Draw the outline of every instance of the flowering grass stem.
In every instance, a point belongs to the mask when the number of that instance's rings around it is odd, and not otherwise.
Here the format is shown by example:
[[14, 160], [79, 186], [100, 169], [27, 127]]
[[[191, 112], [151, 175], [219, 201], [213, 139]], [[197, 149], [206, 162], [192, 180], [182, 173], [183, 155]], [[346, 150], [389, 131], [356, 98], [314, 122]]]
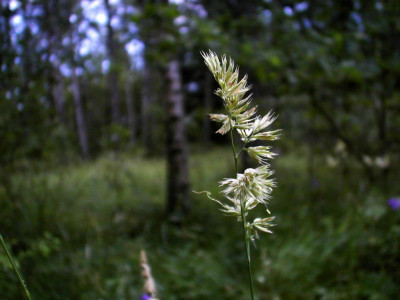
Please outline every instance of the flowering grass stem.
[[[249, 281], [251, 296], [251, 300], [254, 300], [254, 295], [253, 280], [252, 275], [251, 260], [251, 256], [249, 244], [249, 237], [247, 233], [246, 224], [246, 220], [244, 203], [245, 202], [241, 201], [240, 206], [241, 206], [241, 210], [242, 226], [243, 230], [244, 244], [246, 251], [246, 257], [248, 268], [248, 273]], [[239, 153], [236, 153], [236, 150], [234, 140], [233, 131], [231, 128], [230, 132], [231, 146], [232, 149], [235, 166], [235, 174], [239, 173], [238, 172], [238, 159], [243, 149], [241, 149]]]
[[237, 156], [236, 151], [234, 143], [233, 131], [231, 130], [230, 130], [231, 146], [232, 147], [233, 155], [235, 166], [235, 172], [237, 175], [238, 171], [238, 154]]
[[251, 296], [251, 300], [254, 300], [254, 295], [253, 280], [252, 275], [251, 260], [250, 245], [249, 241], [249, 237], [247, 233], [246, 226], [246, 220], [244, 210], [244, 205], [242, 202], [241, 207], [241, 215], [243, 219], [242, 226], [243, 226], [243, 230], [244, 242], [246, 250], [246, 255], [248, 267], [248, 273], [250, 288]]
[[[266, 211], [270, 215], [268, 206], [272, 191], [276, 184], [274, 180], [269, 177], [274, 173], [269, 167], [268, 161], [274, 158], [276, 154], [270, 151], [271, 146], [261, 146], [246, 147], [250, 142], [259, 141], [273, 141], [279, 139], [279, 130], [267, 131], [267, 127], [275, 121], [276, 117], [270, 112], [263, 116], [256, 115], [257, 106], [251, 107], [251, 95], [244, 97], [251, 87], [247, 85], [247, 74], [239, 81], [239, 68], [235, 66], [233, 60], [227, 58], [224, 54], [220, 59], [213, 51], [206, 53], [201, 53], [207, 66], [220, 86], [215, 92], [223, 101], [226, 114], [210, 114], [210, 119], [223, 124], [217, 132], [223, 135], [229, 133], [231, 141], [231, 146], [234, 160], [236, 177], [226, 178], [220, 182], [225, 200], [220, 200], [212, 197], [210, 192], [205, 191], [208, 198], [218, 203], [224, 213], [236, 217], [238, 221], [242, 223], [244, 243], [247, 261], [251, 300], [254, 300], [254, 293], [251, 263], [250, 240], [254, 243], [259, 237], [259, 232], [272, 233], [270, 228], [273, 224], [274, 217], [253, 218], [248, 212], [253, 209], [259, 204], [265, 205]], [[243, 173], [239, 173], [238, 166], [238, 160], [243, 150], [260, 165], [256, 168], [247, 168]], [[238, 134], [242, 143], [241, 149], [238, 153], [235, 148], [234, 131]]]
[[0, 235], [0, 240], [3, 248], [16, 274], [23, 289], [28, 299], [31, 300], [30, 294], [24, 281], [13, 259], [5, 244], [4, 240], [1, 234]]

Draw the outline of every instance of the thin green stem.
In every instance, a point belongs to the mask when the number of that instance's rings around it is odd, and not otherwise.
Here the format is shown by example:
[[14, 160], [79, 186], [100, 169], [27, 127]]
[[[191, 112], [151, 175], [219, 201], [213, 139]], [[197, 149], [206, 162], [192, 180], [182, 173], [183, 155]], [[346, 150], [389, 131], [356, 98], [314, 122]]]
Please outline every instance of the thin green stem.
[[254, 300], [254, 294], [253, 289], [254, 291], [253, 284], [252, 272], [251, 263], [251, 256], [249, 244], [249, 239], [246, 227], [246, 219], [243, 202], [241, 202], [241, 215], [242, 219], [243, 231], [244, 240], [246, 251], [246, 255], [248, 267], [248, 273], [250, 285], [251, 295], [251, 299]]
[[236, 149], [235, 148], [233, 134], [233, 129], [231, 129], [230, 132], [231, 141], [231, 145], [233, 153], [234, 160], [235, 164], [235, 171], [237, 175], [238, 172], [238, 157], [236, 153]]
[[[246, 217], [245, 212], [244, 203], [241, 198], [240, 200], [241, 208], [241, 216], [242, 220], [243, 232], [244, 241], [246, 252], [246, 256], [248, 267], [248, 275], [249, 279], [251, 296], [251, 300], [254, 300], [253, 283], [251, 264], [251, 257], [249, 243], [249, 238], [248, 233], [246, 227]], [[240, 150], [239, 154], [236, 153], [235, 145], [234, 144], [233, 129], [230, 130], [231, 146], [232, 148], [235, 165], [235, 169], [236, 175], [238, 172], [238, 158], [245, 146]]]
[[247, 142], [245, 142], [240, 150], [237, 154], [237, 158], [239, 158], [242, 152], [248, 148], [246, 148]]
[[6, 246], [2, 236], [0, 235], [0, 240], [3, 248], [6, 253], [9, 260], [15, 272], [16, 273], [20, 283], [28, 299], [31, 300], [30, 294], [24, 281], [11, 255]]

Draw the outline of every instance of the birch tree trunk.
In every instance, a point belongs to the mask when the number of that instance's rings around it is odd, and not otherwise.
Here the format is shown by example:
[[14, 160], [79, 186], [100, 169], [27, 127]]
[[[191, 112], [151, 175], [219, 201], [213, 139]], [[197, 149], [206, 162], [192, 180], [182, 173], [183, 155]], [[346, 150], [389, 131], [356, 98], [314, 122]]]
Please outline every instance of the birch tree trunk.
[[166, 135], [167, 163], [168, 184], [167, 191], [167, 212], [170, 217], [177, 217], [189, 211], [190, 206], [189, 191], [188, 151], [185, 135], [184, 116], [184, 103], [182, 88], [182, 82], [179, 67], [179, 61], [175, 59], [168, 64], [168, 70], [167, 74], [169, 86], [169, 90], [166, 99]]

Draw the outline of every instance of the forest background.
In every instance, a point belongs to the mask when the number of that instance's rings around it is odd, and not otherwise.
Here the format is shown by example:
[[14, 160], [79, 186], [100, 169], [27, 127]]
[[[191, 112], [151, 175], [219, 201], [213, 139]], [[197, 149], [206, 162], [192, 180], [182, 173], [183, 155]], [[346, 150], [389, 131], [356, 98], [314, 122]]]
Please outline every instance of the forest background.
[[[279, 155], [273, 163], [278, 184], [270, 206], [277, 217], [273, 235], [263, 236], [253, 252], [257, 296], [261, 299], [395, 299], [400, 291], [400, 173], [400, 5], [398, 1], [360, 0], [318, 1], [269, 0], [229, 1], [190, 0], [183, 1], [147, 0], [2, 0], [0, 7], [0, 230], [17, 261], [34, 299], [139, 299], [142, 292], [139, 263], [139, 249], [146, 249], [158, 286], [161, 299], [245, 299], [247, 294], [246, 262], [241, 247], [240, 226], [219, 213], [216, 204], [190, 191], [208, 189], [218, 194], [218, 179], [232, 176], [233, 170], [227, 139], [214, 133], [219, 128], [208, 120], [207, 114], [222, 111], [222, 104], [212, 92], [217, 87], [199, 53], [208, 49], [231, 56], [240, 67], [241, 76], [248, 73], [254, 100], [263, 115], [272, 109], [279, 117], [272, 127], [283, 129], [280, 141], [274, 143], [274, 149]], [[24, 299], [17, 279], [4, 253], [0, 251], [0, 299]], [[244, 156], [240, 168], [252, 165], [251, 161]]]

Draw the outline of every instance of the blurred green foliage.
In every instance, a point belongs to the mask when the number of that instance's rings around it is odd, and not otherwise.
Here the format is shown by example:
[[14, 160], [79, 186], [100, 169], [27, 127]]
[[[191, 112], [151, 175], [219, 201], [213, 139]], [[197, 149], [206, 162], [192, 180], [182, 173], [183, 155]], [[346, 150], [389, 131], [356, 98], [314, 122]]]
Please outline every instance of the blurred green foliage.
[[[165, 64], [176, 56], [182, 65], [183, 83], [185, 88], [186, 108], [191, 140], [197, 142], [204, 138], [203, 120], [194, 116], [204, 113], [204, 97], [214, 86], [207, 86], [206, 71], [198, 52], [210, 48], [218, 53], [231, 55], [254, 82], [254, 101], [264, 110], [273, 109], [281, 114], [282, 126], [289, 138], [297, 142], [306, 140], [320, 150], [326, 152], [333, 148], [337, 140], [345, 142], [349, 155], [363, 165], [369, 177], [373, 177], [373, 168], [364, 163], [364, 156], [392, 156], [399, 151], [399, 71], [400, 9], [396, 1], [282, 1], [246, 1], [246, 5], [238, 1], [190, 1], [179, 4], [151, 0], [141, 1], [120, 0], [112, 5], [109, 12], [113, 19], [113, 62], [106, 54], [106, 44], [86, 48], [94, 36], [105, 37], [105, 25], [90, 17], [91, 9], [104, 10], [103, 4], [99, 3], [88, 6], [79, 1], [60, 0], [57, 6], [48, 1], [41, 3], [14, 0], [0, 5], [4, 19], [0, 26], [2, 49], [0, 98], [6, 100], [1, 102], [0, 128], [2, 164], [10, 166], [20, 158], [38, 159], [58, 157], [60, 161], [68, 161], [72, 153], [80, 153], [75, 107], [70, 86], [72, 82], [71, 72], [76, 70], [80, 82], [82, 107], [87, 129], [89, 149], [93, 157], [113, 147], [112, 136], [118, 133], [126, 137], [129, 130], [138, 143], [152, 138], [151, 146], [163, 138], [165, 84]], [[128, 109], [124, 100], [126, 83], [132, 86], [134, 129], [128, 127]], [[110, 115], [113, 105], [109, 98], [114, 93], [119, 95], [120, 127], [117, 131]], [[109, 91], [107, 64], [115, 78], [115, 91]], [[128, 51], [135, 43], [143, 48], [133, 54]], [[151, 111], [144, 112], [143, 101], [151, 101]], [[145, 100], [145, 86], [149, 86], [152, 100]], [[119, 146], [124, 149], [131, 146], [122, 141]], [[145, 77], [145, 70], [151, 70], [153, 75]], [[151, 126], [143, 126], [147, 117]], [[219, 104], [211, 104], [214, 110]]]
[[[74, 165], [67, 168], [53, 168], [39, 171], [26, 169], [12, 177], [12, 191], [18, 202], [3, 204], [0, 220], [1, 228], [17, 260], [34, 299], [138, 299], [142, 289], [139, 261], [140, 248], [146, 249], [161, 299], [245, 299], [247, 292], [246, 262], [242, 252], [240, 226], [232, 219], [221, 217], [216, 204], [201, 196], [194, 196], [193, 213], [179, 226], [169, 224], [163, 213], [163, 202], [166, 182], [163, 159], [143, 159], [139, 152], [133, 157], [128, 153], [118, 157], [106, 155], [93, 162]], [[306, 156], [302, 147], [296, 151], [285, 152], [274, 162], [279, 185], [270, 204], [277, 217], [273, 235], [263, 236], [253, 254], [257, 294], [262, 299], [395, 299], [399, 291], [400, 233], [400, 210], [393, 211], [380, 191], [359, 181], [360, 168], [354, 168], [352, 173], [344, 177], [341, 168], [330, 168], [323, 156], [317, 156], [318, 168], [311, 183], [308, 177]], [[195, 148], [190, 162], [194, 190], [210, 188], [217, 192], [217, 180], [232, 173], [228, 148], [207, 149]], [[2, 299], [19, 299], [20, 292], [17, 280], [4, 257], [4, 253], [0, 252], [0, 286]], [[392, 192], [399, 193], [393, 177]]]

